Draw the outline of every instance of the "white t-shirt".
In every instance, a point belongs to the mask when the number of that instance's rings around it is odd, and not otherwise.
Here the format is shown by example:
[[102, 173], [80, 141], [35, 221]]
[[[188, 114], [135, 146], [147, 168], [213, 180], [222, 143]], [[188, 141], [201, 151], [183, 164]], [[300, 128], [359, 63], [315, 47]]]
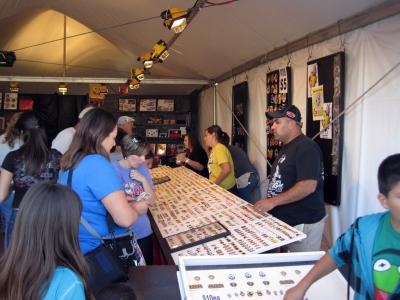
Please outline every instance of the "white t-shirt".
[[56, 150], [63, 154], [67, 151], [72, 141], [74, 135], [76, 131], [74, 127], [69, 127], [59, 132], [55, 138], [52, 142], [51, 148]]
[[17, 150], [22, 146], [23, 142], [24, 141], [20, 138], [17, 138], [14, 142], [14, 146], [12, 147], [11, 148], [7, 142], [5, 142], [5, 134], [4, 134], [0, 136], [0, 166], [1, 166], [5, 157], [8, 153], [12, 151]]

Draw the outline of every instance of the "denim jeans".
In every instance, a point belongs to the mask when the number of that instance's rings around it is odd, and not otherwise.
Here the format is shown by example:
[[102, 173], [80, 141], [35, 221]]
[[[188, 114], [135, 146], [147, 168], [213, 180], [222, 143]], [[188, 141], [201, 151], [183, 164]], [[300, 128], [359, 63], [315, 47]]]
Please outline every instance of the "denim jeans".
[[4, 202], [0, 204], [0, 209], [1, 213], [2, 223], [4, 227], [4, 249], [6, 249], [10, 241], [12, 230], [15, 220], [16, 214], [16, 210], [12, 208], [12, 206], [14, 199], [14, 195], [15, 195], [14, 191], [13, 191]]
[[251, 173], [249, 179], [248, 185], [244, 188], [238, 189], [238, 196], [245, 200], [246, 201], [253, 204], [260, 198], [259, 193], [258, 185], [259, 183], [259, 179], [258, 174], [254, 173]]

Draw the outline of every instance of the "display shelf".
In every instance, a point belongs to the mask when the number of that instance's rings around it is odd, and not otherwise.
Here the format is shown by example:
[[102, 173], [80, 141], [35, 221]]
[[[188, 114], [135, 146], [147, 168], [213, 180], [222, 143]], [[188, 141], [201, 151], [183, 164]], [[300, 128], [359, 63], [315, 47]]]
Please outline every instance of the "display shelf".
[[[325, 252], [303, 252], [301, 253], [288, 253], [261, 255], [245, 255], [239, 256], [205, 257], [180, 257], [177, 275], [181, 295], [181, 299], [198, 300], [211, 299], [215, 300], [226, 299], [283, 299], [285, 292], [300, 281]], [[322, 298], [326, 300], [346, 299], [347, 291], [347, 283], [344, 277], [337, 270], [314, 283], [307, 292], [304, 299], [313, 300]]]

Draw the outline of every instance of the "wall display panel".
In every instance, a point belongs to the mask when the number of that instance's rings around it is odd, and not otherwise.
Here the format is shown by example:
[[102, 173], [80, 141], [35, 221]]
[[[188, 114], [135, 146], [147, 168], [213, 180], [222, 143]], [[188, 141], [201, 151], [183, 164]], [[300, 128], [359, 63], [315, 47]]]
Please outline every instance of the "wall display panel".
[[241, 148], [247, 153], [247, 136], [245, 132], [240, 123], [246, 128], [248, 128], [248, 82], [244, 82], [233, 87], [233, 98], [232, 103], [233, 113], [235, 114], [236, 118], [232, 116], [232, 125], [231, 144]]
[[[284, 108], [291, 104], [291, 67], [286, 67], [280, 69], [269, 72], [266, 75], [266, 112], [273, 112]], [[267, 124], [266, 125], [267, 153], [267, 159], [271, 166], [272, 165], [279, 152], [281, 148], [281, 143], [275, 139], [271, 132], [271, 125], [270, 120], [266, 120]], [[269, 176], [271, 169], [267, 163], [267, 174]]]
[[335, 205], [340, 205], [341, 184], [341, 170], [343, 139], [344, 117], [342, 117], [332, 125], [330, 123], [344, 108], [344, 85], [345, 63], [345, 52], [339, 52], [334, 54], [308, 62], [307, 69], [307, 136], [313, 137], [322, 130], [322, 132], [315, 140], [319, 145], [323, 153], [325, 177], [324, 185], [325, 201], [330, 204]]

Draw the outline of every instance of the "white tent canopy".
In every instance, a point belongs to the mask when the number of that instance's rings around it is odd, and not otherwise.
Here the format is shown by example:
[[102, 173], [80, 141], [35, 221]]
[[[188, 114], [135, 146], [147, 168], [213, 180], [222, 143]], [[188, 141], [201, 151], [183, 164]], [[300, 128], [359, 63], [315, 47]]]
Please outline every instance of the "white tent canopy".
[[[76, 77], [107, 77], [128, 78], [130, 68], [141, 65], [135, 60], [139, 56], [150, 51], [153, 45], [160, 39], [168, 42], [174, 35], [162, 25], [161, 12], [173, 6], [185, 9], [195, 6], [195, 1], [159, 0], [143, 1], [121, 0], [117, 1], [99, 0], [76, 1], [46, 0], [2, 0], [0, 4], [0, 50], [16, 50], [17, 61], [12, 69], [0, 68], [0, 76], [63, 76], [63, 61], [64, 13], [67, 17], [66, 28], [66, 75]], [[322, 4], [319, 0], [293, 1], [240, 0], [225, 5], [211, 6], [205, 2], [204, 8], [199, 11], [188, 27], [179, 37], [170, 49], [171, 55], [165, 63], [155, 65], [151, 70], [150, 78], [202, 79], [211, 80], [258, 56], [271, 51], [320, 29], [386, 2], [381, 0], [342, 0], [326, 1]], [[184, 92], [189, 93], [191, 88], [185, 88]], [[215, 3], [228, 1], [211, 1]]]

